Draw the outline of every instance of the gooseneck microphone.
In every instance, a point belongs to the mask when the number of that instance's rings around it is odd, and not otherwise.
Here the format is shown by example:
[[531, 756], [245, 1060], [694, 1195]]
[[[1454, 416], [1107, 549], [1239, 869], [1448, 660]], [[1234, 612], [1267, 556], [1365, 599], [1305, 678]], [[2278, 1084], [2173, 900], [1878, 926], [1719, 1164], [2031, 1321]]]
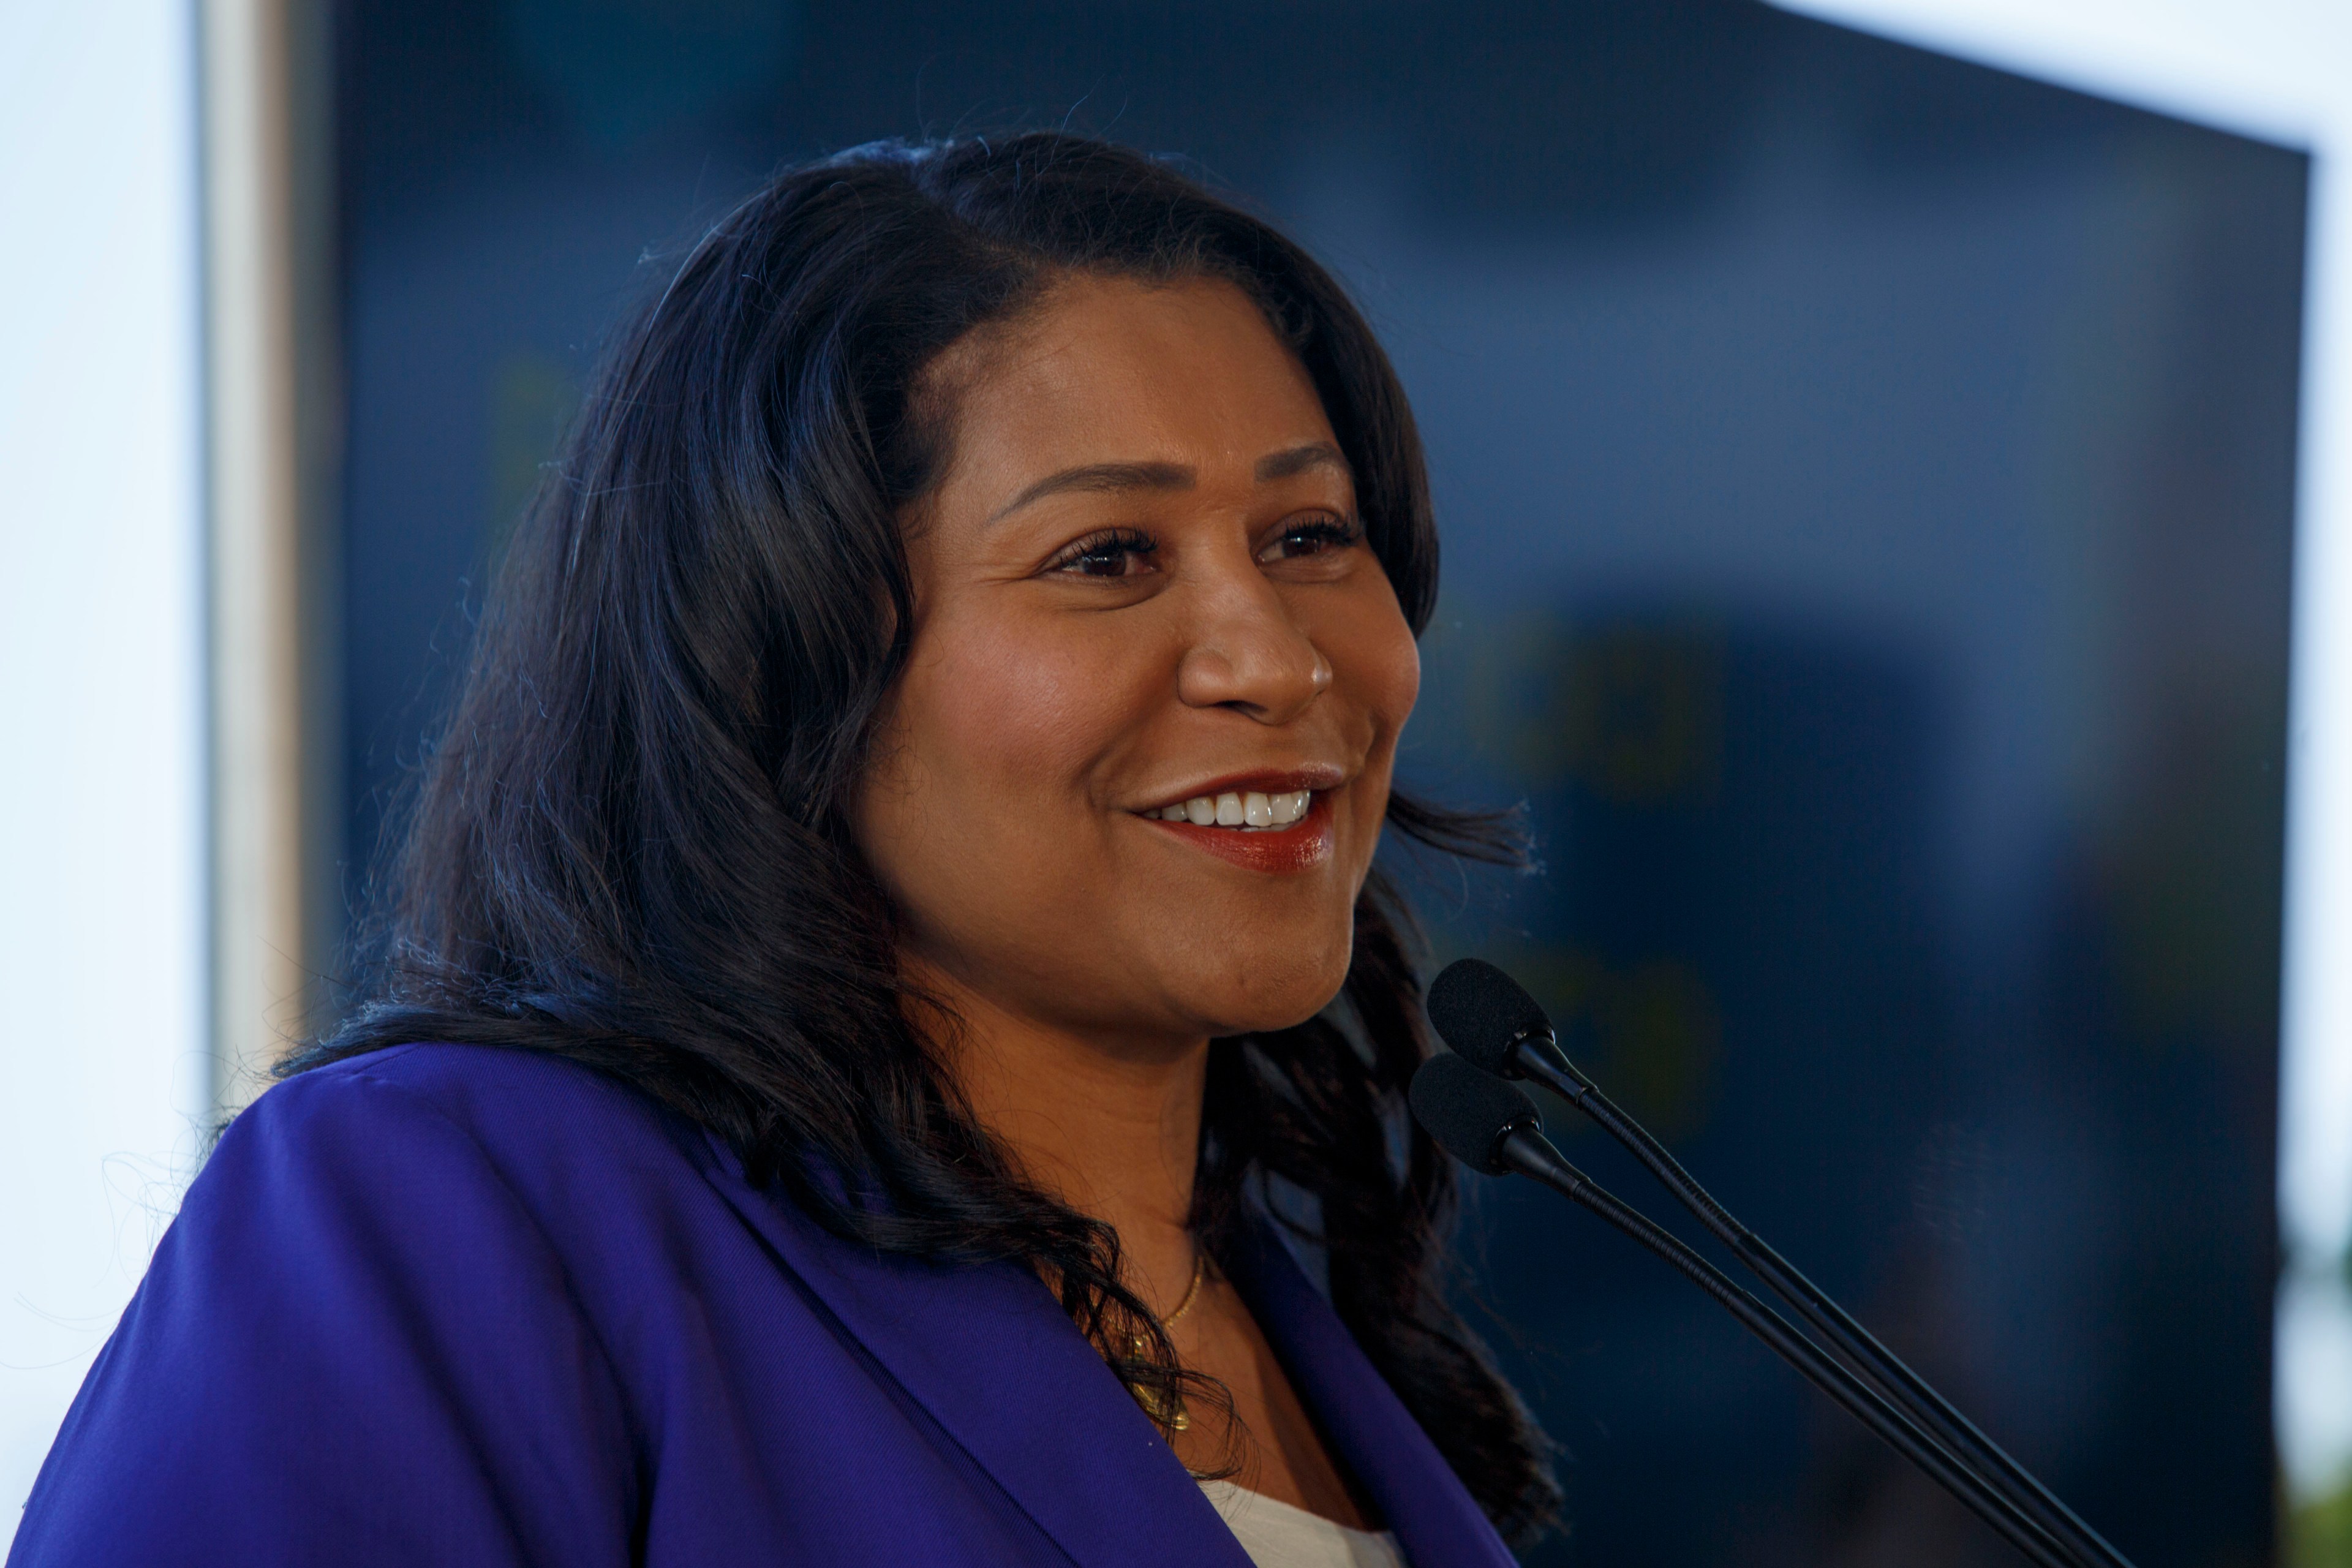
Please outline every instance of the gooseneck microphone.
[[2076, 1568], [2076, 1562], [2029, 1514], [1946, 1451], [1901, 1412], [1703, 1258], [1583, 1175], [1542, 1135], [1539, 1111], [1523, 1092], [1456, 1055], [1440, 1054], [1423, 1065], [1410, 1084], [1409, 1098], [1415, 1119], [1447, 1152], [1486, 1174], [1527, 1174], [1592, 1211], [1658, 1255], [1717, 1300], [1812, 1383], [2044, 1568]]
[[[1500, 1078], [1526, 1078], [1554, 1090], [1618, 1140], [1759, 1277], [1855, 1364], [1948, 1468], [1965, 1474], [2002, 1503], [2005, 1516], [2022, 1516], [2039, 1538], [2060, 1544], [2064, 1561], [2088, 1568], [2131, 1568], [2125, 1557], [1853, 1318], [1707, 1194], [1657, 1141], [1615, 1106], [1559, 1049], [1549, 1018], [1522, 987], [1493, 964], [1471, 958], [1449, 966], [1429, 989], [1428, 1011], [1439, 1032], [1461, 1058], [1460, 1068], [1441, 1068], [1444, 1080], [1460, 1081], [1463, 1068], [1513, 1094]], [[1652, 1247], [1656, 1226], [1601, 1193], [1626, 1219], [1607, 1212], [1549, 1176], [1528, 1170]], [[1800, 1360], [1678, 1258], [1662, 1253], [1793, 1362]], [[1768, 1310], [1754, 1304], [1822, 1363], [1847, 1373]], [[1916, 1462], [1920, 1457], [1850, 1404], [1845, 1405]], [[1418, 1077], [1414, 1111], [1442, 1145], [1454, 1149], [1421, 1113]], [[1495, 1168], [1462, 1154], [1479, 1170]], [[1689, 1259], [1712, 1271], [1695, 1253]], [[1725, 1289], [1739, 1289], [1717, 1274]]]
[[1428, 991], [1427, 1011], [1443, 1039], [1471, 1064], [1499, 1078], [1528, 1079], [1548, 1088], [1584, 1113], [1634, 1155], [1668, 1191], [1761, 1279], [1958, 1458], [1977, 1468], [2089, 1568], [2132, 1568], [2128, 1560], [1827, 1295], [1716, 1201], [1654, 1138], [1622, 1111], [1560, 1049], [1552, 1024], [1538, 1004], [1506, 972], [1479, 959], [1464, 959], [1442, 972]]

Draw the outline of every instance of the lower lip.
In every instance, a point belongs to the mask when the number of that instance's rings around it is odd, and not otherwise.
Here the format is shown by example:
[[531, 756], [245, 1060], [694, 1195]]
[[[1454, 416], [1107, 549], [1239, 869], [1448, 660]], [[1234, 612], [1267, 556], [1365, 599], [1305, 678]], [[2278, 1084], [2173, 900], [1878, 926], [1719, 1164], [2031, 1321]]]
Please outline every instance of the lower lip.
[[1159, 818], [1139, 818], [1149, 825], [1245, 869], [1277, 875], [1298, 874], [1328, 861], [1333, 852], [1332, 813], [1328, 791], [1314, 792], [1308, 812], [1295, 824], [1281, 830], [1252, 830], [1210, 826]]

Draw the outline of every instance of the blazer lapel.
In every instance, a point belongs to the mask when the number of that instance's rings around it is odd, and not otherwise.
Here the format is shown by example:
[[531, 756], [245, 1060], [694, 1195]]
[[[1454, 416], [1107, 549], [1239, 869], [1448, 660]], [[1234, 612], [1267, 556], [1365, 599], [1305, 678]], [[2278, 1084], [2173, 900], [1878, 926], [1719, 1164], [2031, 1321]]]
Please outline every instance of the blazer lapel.
[[1033, 1273], [1016, 1265], [953, 1266], [872, 1252], [824, 1232], [788, 1201], [751, 1187], [730, 1152], [711, 1140], [719, 1168], [706, 1170], [722, 1194], [856, 1342], [1080, 1568], [1252, 1568], [1238, 1542], [1139, 1407]]
[[1305, 1405], [1314, 1412], [1339, 1457], [1378, 1504], [1412, 1568], [1512, 1568], [1515, 1559], [1450, 1467], [1362, 1352], [1328, 1301], [1302, 1272], [1283, 1242], [1262, 1222], [1231, 1265], [1232, 1274]]

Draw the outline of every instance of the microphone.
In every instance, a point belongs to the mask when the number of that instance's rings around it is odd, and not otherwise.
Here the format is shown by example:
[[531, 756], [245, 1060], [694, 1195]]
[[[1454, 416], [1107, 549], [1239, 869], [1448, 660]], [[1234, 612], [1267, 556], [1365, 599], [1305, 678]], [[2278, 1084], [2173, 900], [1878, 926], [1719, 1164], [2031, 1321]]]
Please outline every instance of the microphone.
[[2089, 1568], [2132, 1568], [2125, 1556], [1828, 1296], [1716, 1201], [1656, 1140], [1614, 1105], [1560, 1050], [1550, 1019], [1529, 994], [1500, 968], [1475, 958], [1458, 961], [1441, 973], [1427, 992], [1427, 1011], [1441, 1037], [1467, 1061], [1498, 1078], [1532, 1079], [1559, 1095], [1608, 1131], [1749, 1268], [1955, 1456], [1969, 1463]]
[[1659, 1256], [1709, 1294], [1798, 1371], [2043, 1568], [2078, 1568], [2077, 1561], [2012, 1500], [1960, 1463], [1882, 1396], [1696, 1253], [1591, 1181], [1542, 1136], [1540, 1112], [1525, 1093], [1455, 1055], [1440, 1053], [1423, 1064], [1409, 1085], [1408, 1098], [1414, 1118], [1449, 1154], [1484, 1173], [1528, 1175], [1591, 1210]]

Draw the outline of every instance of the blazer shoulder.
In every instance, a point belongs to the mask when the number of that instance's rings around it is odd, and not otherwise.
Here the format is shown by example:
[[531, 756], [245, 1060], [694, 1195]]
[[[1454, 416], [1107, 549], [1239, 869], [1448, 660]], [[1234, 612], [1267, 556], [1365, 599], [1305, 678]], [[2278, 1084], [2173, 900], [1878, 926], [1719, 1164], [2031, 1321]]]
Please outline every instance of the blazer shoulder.
[[422, 1043], [384, 1048], [306, 1071], [271, 1087], [230, 1124], [207, 1166], [233, 1185], [278, 1191], [285, 1184], [344, 1183], [356, 1205], [412, 1206], [445, 1193], [518, 1205], [562, 1248], [608, 1247], [617, 1232], [667, 1229], [740, 1179], [740, 1163], [719, 1140], [631, 1086], [551, 1054], [502, 1047]]
[[[632, 1223], [612, 1200], [625, 1181], [600, 1174], [599, 1139], [647, 1143], [623, 1090], [564, 1065], [443, 1046], [393, 1049], [304, 1073], [269, 1089], [230, 1125], [184, 1199], [136, 1294], [76, 1400], [28, 1503], [19, 1543], [27, 1562], [396, 1563], [614, 1563], [632, 1526], [647, 1374], [614, 1331], [628, 1318], [585, 1288], [642, 1268], [661, 1237], [659, 1209]], [[693, 1179], [673, 1156], [666, 1190], [674, 1212]]]
[[344, 1136], [362, 1135], [370, 1123], [395, 1124], [429, 1110], [492, 1153], [591, 1131], [606, 1138], [677, 1142], [683, 1124], [639, 1090], [555, 1054], [506, 1047], [422, 1042], [381, 1048], [305, 1071], [271, 1087], [233, 1121], [226, 1137], [247, 1129], [266, 1137], [325, 1121]]

